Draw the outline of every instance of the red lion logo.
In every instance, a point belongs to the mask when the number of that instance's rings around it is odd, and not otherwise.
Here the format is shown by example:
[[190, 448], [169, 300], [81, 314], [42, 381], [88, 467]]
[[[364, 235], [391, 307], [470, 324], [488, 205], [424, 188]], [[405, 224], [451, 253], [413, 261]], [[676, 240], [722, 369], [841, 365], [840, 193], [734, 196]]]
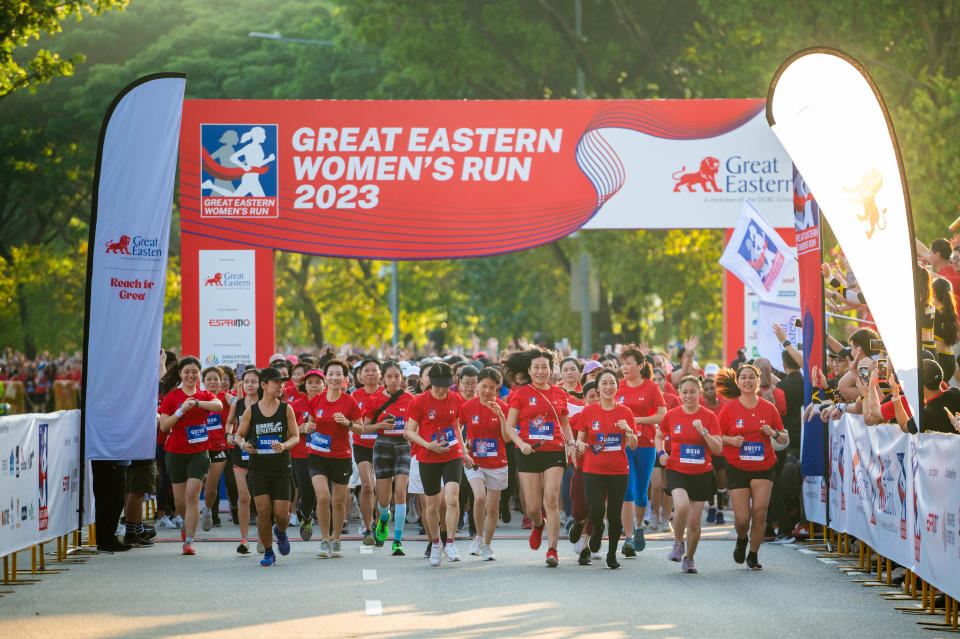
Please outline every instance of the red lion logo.
[[214, 276], [206, 279], [205, 282], [205, 286], [222, 286], [222, 273], [217, 272]]
[[106, 253], [125, 254], [130, 255], [129, 244], [131, 240], [130, 236], [123, 235], [118, 242], [108, 241], [106, 244]]
[[680, 170], [672, 174], [672, 179], [678, 180], [673, 191], [679, 193], [681, 186], [685, 186], [689, 192], [695, 192], [694, 186], [699, 184], [703, 192], [720, 192], [715, 180], [720, 164], [718, 158], [707, 156], [701, 162], [698, 172], [683, 173], [687, 167], [683, 166]]

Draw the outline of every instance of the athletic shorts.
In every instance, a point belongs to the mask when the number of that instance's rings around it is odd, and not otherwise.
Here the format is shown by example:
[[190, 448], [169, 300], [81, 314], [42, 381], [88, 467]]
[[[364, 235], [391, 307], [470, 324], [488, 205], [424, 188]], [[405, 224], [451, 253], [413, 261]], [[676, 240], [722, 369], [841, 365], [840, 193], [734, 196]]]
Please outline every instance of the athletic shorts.
[[132, 462], [130, 466], [126, 468], [126, 492], [135, 494], [156, 493], [157, 467], [155, 460], [150, 460], [136, 460]]
[[476, 469], [465, 468], [464, 473], [468, 481], [475, 479], [482, 479], [487, 490], [496, 490], [501, 491], [506, 489], [508, 485], [509, 471], [509, 466], [502, 466], [504, 467], [491, 469], [480, 467]]
[[725, 470], [728, 466], [726, 457], [722, 455], [712, 456], [712, 463], [714, 470]]
[[210, 465], [210, 458], [207, 450], [194, 453], [176, 453], [167, 451], [165, 459], [168, 473], [173, 484], [183, 483], [190, 479], [203, 480]]
[[228, 450], [226, 449], [222, 450], [216, 450], [218, 451], [210, 450], [208, 451], [211, 463], [223, 462], [227, 462]]
[[732, 464], [727, 464], [727, 489], [732, 490], [745, 488], [749, 488], [752, 480], [757, 479], [768, 480], [772, 482], [774, 479], [774, 466], [766, 470], [754, 471], [748, 471], [740, 469]]
[[671, 469], [666, 470], [667, 491], [672, 494], [675, 489], [682, 489], [686, 491], [690, 501], [709, 501], [715, 491], [715, 478], [712, 470], [703, 473], [693, 474], [682, 473]]
[[408, 495], [415, 495], [424, 494], [423, 486], [420, 477], [419, 462], [415, 457], [411, 457], [409, 471], [408, 486], [407, 491]]
[[236, 468], [247, 469], [249, 462], [249, 454], [247, 454], [247, 459], [243, 459], [244, 453], [239, 447], [240, 446], [235, 446], [232, 451], [233, 459], [233, 466]]
[[354, 444], [353, 447], [353, 457], [357, 464], [364, 462], [372, 463], [373, 459], [373, 447], [369, 448]]
[[273, 472], [256, 469], [252, 469], [248, 473], [247, 479], [249, 488], [252, 496], [255, 497], [268, 494], [273, 501], [289, 501], [291, 497], [291, 489], [289, 472], [285, 470], [281, 472]]
[[420, 463], [419, 466], [421, 479], [425, 496], [433, 496], [439, 494], [443, 485], [450, 483], [461, 483], [463, 464], [461, 459], [457, 458], [446, 462], [432, 463]]
[[377, 438], [372, 450], [373, 454], [372, 461], [376, 479], [388, 479], [397, 475], [409, 475], [411, 462], [411, 445], [403, 436], [384, 435]]
[[352, 460], [349, 458], [333, 458], [310, 454], [308, 457], [308, 465], [311, 478], [321, 475], [326, 476], [332, 483], [348, 486], [352, 472]]
[[566, 467], [566, 457], [564, 451], [540, 451], [536, 450], [529, 455], [524, 455], [518, 449], [517, 454], [517, 470], [521, 473], [541, 473], [550, 468], [556, 467], [563, 469]]

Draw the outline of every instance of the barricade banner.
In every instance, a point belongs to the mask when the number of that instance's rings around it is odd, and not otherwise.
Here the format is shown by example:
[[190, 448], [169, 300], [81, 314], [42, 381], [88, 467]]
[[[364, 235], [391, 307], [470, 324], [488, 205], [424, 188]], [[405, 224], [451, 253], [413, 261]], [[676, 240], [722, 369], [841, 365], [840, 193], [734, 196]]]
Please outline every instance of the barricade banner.
[[808, 476], [803, 478], [802, 487], [802, 494], [804, 509], [806, 520], [818, 524], [825, 525], [827, 521], [826, 516], [826, 483], [823, 476]]
[[843, 420], [837, 420], [829, 423], [829, 450], [830, 486], [829, 494], [830, 504], [830, 517], [829, 526], [834, 530], [840, 532], [848, 532], [847, 523], [848, 519], [847, 504], [850, 488], [850, 475], [849, 470], [852, 459], [849, 453], [849, 446]]
[[917, 456], [916, 479], [919, 485], [916, 494], [918, 499], [917, 514], [919, 526], [915, 529], [919, 537], [919, 560], [916, 572], [926, 581], [953, 598], [960, 598], [960, 559], [958, 539], [958, 528], [960, 516], [960, 485], [957, 474], [960, 463], [960, 436], [930, 433], [918, 436], [916, 450]]

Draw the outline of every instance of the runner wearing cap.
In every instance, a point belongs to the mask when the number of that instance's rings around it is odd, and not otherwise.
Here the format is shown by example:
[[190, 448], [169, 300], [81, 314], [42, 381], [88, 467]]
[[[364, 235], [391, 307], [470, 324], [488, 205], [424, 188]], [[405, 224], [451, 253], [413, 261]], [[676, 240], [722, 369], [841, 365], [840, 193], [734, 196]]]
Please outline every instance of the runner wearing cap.
[[313, 428], [310, 423], [309, 418], [311, 412], [310, 403], [314, 398], [324, 392], [324, 376], [320, 370], [310, 369], [301, 377], [298, 387], [298, 393], [293, 404], [294, 413], [296, 417], [300, 436], [298, 444], [290, 451], [298, 493], [297, 513], [300, 521], [300, 533], [302, 541], [311, 541], [313, 532], [312, 522], [316, 507], [316, 496], [309, 471], [308, 452], [308, 441]]
[[[667, 489], [673, 497], [675, 515], [673, 524], [675, 543], [667, 559], [680, 563], [684, 573], [697, 573], [694, 557], [701, 533], [701, 516], [705, 501], [710, 500], [715, 489], [710, 452], [720, 454], [722, 450], [719, 427], [716, 417], [712, 411], [700, 405], [701, 383], [698, 377], [687, 376], [678, 381], [682, 405], [667, 412], [656, 434], [657, 457], [666, 460]], [[664, 441], [669, 436], [671, 441], [669, 453], [664, 450]]]
[[160, 431], [170, 434], [165, 442], [166, 464], [173, 486], [176, 512], [184, 519], [181, 535], [184, 555], [194, 555], [193, 538], [196, 532], [199, 516], [199, 502], [203, 479], [210, 463], [209, 442], [206, 423], [208, 414], [213, 411], [222, 411], [223, 405], [212, 393], [199, 389], [201, 362], [195, 357], [189, 356], [181, 359], [177, 366], [182, 384], [165, 395], [158, 410]]
[[385, 387], [369, 399], [364, 410], [364, 433], [374, 432], [377, 436], [373, 450], [373, 467], [376, 479], [376, 492], [379, 502], [379, 515], [376, 519], [374, 531], [377, 541], [381, 544], [387, 539], [391, 497], [394, 502], [394, 538], [391, 554], [402, 557], [405, 553], [402, 543], [403, 530], [406, 519], [408, 482], [411, 460], [411, 446], [404, 436], [405, 422], [409, 408], [416, 398], [404, 390], [405, 381], [400, 364], [394, 361], [388, 361], [383, 364], [381, 371]]
[[[722, 525], [726, 522], [723, 510], [728, 501], [726, 478], [726, 459], [721, 452], [712, 456], [713, 470], [716, 482], [716, 507], [711, 503], [708, 509], [707, 522]], [[717, 396], [715, 377], [720, 368], [715, 364], [709, 364], [704, 368], [705, 374], [702, 384], [702, 391], [700, 404], [716, 415], [720, 413], [727, 402]]]
[[259, 537], [265, 548], [261, 566], [273, 566], [276, 561], [272, 546], [272, 535], [276, 536], [278, 549], [281, 555], [289, 554], [290, 546], [286, 531], [289, 519], [290, 483], [290, 451], [298, 442], [300, 437], [295, 416], [292, 407], [281, 399], [283, 392], [283, 377], [278, 370], [269, 367], [260, 372], [260, 400], [243, 413], [237, 433], [241, 449], [250, 454], [249, 469], [250, 484], [257, 510], [257, 521]]
[[430, 390], [415, 399], [408, 410], [405, 428], [405, 437], [418, 446], [419, 470], [426, 500], [426, 509], [423, 515], [424, 525], [432, 543], [429, 561], [432, 566], [438, 566], [441, 560], [441, 542], [439, 529], [441, 480], [448, 506], [446, 514], [447, 540], [442, 549], [442, 553], [448, 561], [460, 561], [455, 544], [456, 525], [459, 513], [453, 505], [457, 503], [463, 465], [473, 466], [473, 461], [465, 450], [456, 419], [463, 400], [448, 391], [453, 382], [453, 372], [448, 364], [441, 362], [432, 365], [429, 372]]
[[603, 367], [597, 360], [589, 360], [582, 366], [581, 377], [581, 386], [586, 384], [588, 382], [595, 380], [599, 372]]
[[[313, 485], [317, 498], [316, 515], [322, 538], [317, 556], [323, 558], [343, 556], [340, 538], [346, 513], [346, 503], [350, 478], [352, 474], [352, 457], [349, 434], [360, 430], [360, 410], [355, 400], [342, 391], [349, 372], [348, 366], [343, 360], [333, 359], [326, 362], [323, 368], [326, 384], [326, 391], [317, 395], [310, 401], [310, 422], [313, 427], [308, 444], [309, 451], [308, 462]], [[331, 496], [333, 507], [331, 528]]]
[[[744, 364], [736, 372], [731, 369], [721, 369], [715, 379], [719, 395], [729, 401], [718, 417], [724, 447], [723, 452], [728, 462], [727, 471], [728, 491], [733, 508], [737, 541], [733, 555], [736, 563], [743, 563], [745, 559], [749, 569], [761, 570], [757, 555], [766, 525], [766, 517], [774, 476], [773, 468], [777, 460], [773, 447], [773, 440], [783, 444], [787, 437], [777, 408], [770, 402], [759, 397], [760, 372], [754, 365]], [[750, 551], [747, 555], [748, 533]]]
[[[356, 432], [352, 434], [353, 456], [357, 466], [361, 484], [361, 489], [358, 501], [364, 529], [362, 535], [364, 545], [372, 545], [377, 541], [382, 545], [383, 540], [375, 540], [373, 535], [375, 498], [374, 489], [373, 447], [378, 435], [374, 432]], [[383, 388], [380, 384], [381, 373], [379, 360], [373, 358], [368, 358], [361, 361], [354, 370], [359, 387], [351, 394], [363, 415], [372, 397], [381, 392]]]
[[241, 376], [241, 388], [243, 396], [232, 404], [228, 416], [227, 423], [229, 430], [227, 442], [233, 446], [233, 470], [237, 487], [238, 523], [241, 535], [241, 541], [237, 548], [237, 552], [241, 554], [249, 554], [249, 543], [248, 536], [249, 532], [251, 497], [247, 480], [249, 459], [249, 453], [240, 449], [237, 442], [236, 433], [239, 422], [246, 410], [259, 400], [259, 371], [254, 368], [247, 368]]
[[553, 353], [536, 348], [508, 357], [507, 365], [513, 367], [526, 363], [531, 383], [516, 388], [508, 402], [510, 409], [507, 419], [507, 433], [519, 448], [518, 472], [526, 513], [531, 519], [533, 526], [529, 541], [530, 547], [535, 550], [540, 547], [546, 524], [549, 546], [546, 555], [546, 565], [556, 567], [559, 562], [557, 551], [560, 526], [560, 503], [559, 494], [566, 462], [565, 451], [574, 454], [575, 444], [568, 421], [567, 394], [563, 389], [549, 383], [553, 365]]
[[222, 410], [209, 413], [207, 417], [207, 429], [210, 448], [208, 452], [211, 460], [205, 481], [204, 494], [204, 505], [201, 511], [201, 528], [205, 531], [209, 531], [215, 523], [219, 526], [219, 483], [226, 465], [229, 446], [223, 426], [224, 421], [229, 412], [230, 403], [222, 385], [222, 371], [216, 367], [208, 367], [201, 372], [204, 388], [220, 400], [223, 406]]

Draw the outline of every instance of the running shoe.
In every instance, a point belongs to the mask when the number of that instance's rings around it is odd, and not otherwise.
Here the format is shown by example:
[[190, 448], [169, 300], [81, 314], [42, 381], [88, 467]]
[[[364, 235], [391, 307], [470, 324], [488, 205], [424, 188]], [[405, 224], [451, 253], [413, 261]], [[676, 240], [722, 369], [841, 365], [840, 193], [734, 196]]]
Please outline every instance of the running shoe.
[[591, 550], [590, 558], [591, 556], [591, 560], [600, 560], [601, 556], [600, 552], [592, 552]]
[[363, 538], [362, 542], [364, 546], [369, 546], [374, 545], [375, 539], [373, 534], [370, 530], [366, 529], [362, 533]]
[[300, 536], [303, 541], [311, 541], [313, 529], [311, 520], [307, 520], [302, 522], [300, 526]]
[[683, 542], [675, 542], [670, 553], [668, 555], [668, 560], [675, 562], [680, 562], [684, 554], [685, 546]]
[[762, 569], [762, 565], [758, 562], [757, 553], [751, 551], [746, 558], [746, 563], [748, 568], [754, 571], [758, 571]]
[[533, 527], [529, 539], [529, 545], [532, 550], [537, 550], [541, 546], [543, 533], [545, 526], [545, 522], [542, 522], [539, 527]]
[[716, 519], [717, 509], [711, 505], [708, 509], [707, 513], [706, 522], [709, 523], [715, 523]]
[[725, 519], [724, 514], [722, 510], [718, 510], [716, 515], [715, 524], [720, 525], [724, 525], [725, 523]]
[[575, 554], [580, 555], [583, 551], [583, 550], [587, 548], [587, 540], [585, 537], [581, 537], [574, 545], [574, 550]]
[[288, 526], [292, 527], [296, 527], [300, 525], [299, 519], [296, 513], [291, 513], [288, 522]]
[[694, 563], [694, 559], [691, 557], [683, 557], [681, 566], [682, 572], [687, 573], [694, 574], [698, 573]]
[[635, 530], [633, 541], [633, 545], [637, 552], [641, 552], [645, 549], [646, 543], [644, 530], [643, 526]]
[[250, 550], [249, 549], [247, 540], [242, 540], [236, 549], [238, 554], [249, 554]]
[[474, 536], [469, 552], [470, 556], [479, 556], [483, 545], [480, 540], [480, 536]]
[[211, 509], [204, 507], [202, 511], [201, 522], [202, 530], [207, 531], [211, 530], [213, 521]]
[[267, 567], [275, 565], [276, 561], [275, 555], [272, 549], [265, 552], [263, 558], [260, 562], [260, 566]]
[[177, 527], [174, 523], [168, 516], [164, 515], [157, 523], [157, 528], [164, 529], [172, 529]]
[[523, 529], [530, 529], [533, 527], [532, 520], [529, 516], [524, 516], [522, 520], [521, 527]]
[[392, 545], [392, 556], [404, 556], [405, 552], [401, 542], [399, 541], [394, 541]]
[[627, 539], [623, 544], [622, 549], [622, 553], [627, 557], [636, 557], [636, 551], [631, 540]]
[[182, 553], [184, 555], [191, 555], [191, 556], [196, 554], [194, 548], [193, 543], [183, 542]]
[[375, 547], [383, 547], [385, 543], [385, 542], [380, 540], [376, 540], [375, 543]]
[[123, 543], [138, 548], [148, 547], [153, 545], [153, 542], [136, 533], [125, 534], [123, 538]]
[[793, 537], [798, 540], [803, 540], [808, 539], [810, 535], [809, 530], [806, 524], [798, 524], [793, 531]]
[[257, 546], [257, 552], [260, 553], [264, 553], [265, 551], [265, 547], [262, 542], [258, 539]]
[[792, 535], [787, 533], [779, 533], [773, 542], [774, 544], [788, 545], [793, 543], [796, 541]]
[[318, 552], [317, 553], [317, 557], [324, 558], [330, 558], [331, 554], [331, 543], [327, 540], [322, 540], [320, 543]]
[[377, 541], [383, 542], [387, 539], [388, 533], [388, 524], [391, 516], [388, 510], [387, 520], [384, 520], [381, 515], [376, 518], [374, 533]]
[[506, 524], [511, 522], [512, 516], [508, 505], [501, 504], [500, 511], [500, 518], [502, 522]]
[[438, 566], [441, 561], [442, 549], [440, 544], [431, 543], [431, 550], [429, 556], [429, 562], [431, 566]]
[[748, 542], [748, 538], [738, 538], [733, 553], [733, 558], [736, 564], [743, 564], [746, 556]]
[[605, 526], [603, 521], [601, 521], [599, 526], [594, 527], [589, 539], [589, 548], [592, 553], [598, 553], [600, 548]]
[[331, 548], [331, 556], [336, 558], [337, 557], [343, 557], [343, 553], [342, 548], [341, 541], [337, 539], [332, 541]]
[[557, 567], [559, 563], [558, 552], [553, 548], [549, 548], [547, 552], [545, 561], [547, 566], [553, 568]]
[[453, 562], [460, 561], [460, 557], [457, 550], [456, 546], [453, 542], [449, 542], [444, 545], [444, 556], [447, 561]]
[[281, 555], [285, 556], [289, 554], [290, 550], [290, 543], [286, 532], [280, 533], [278, 526], [275, 525], [273, 529], [274, 534], [276, 537], [278, 549]]
[[171, 520], [175, 527], [180, 528], [182, 528], [184, 524], [182, 517], [178, 515], [177, 515]]
[[480, 556], [483, 561], [492, 561], [496, 559], [496, 556], [491, 546], [489, 544], [483, 546], [480, 550]]
[[212, 513], [212, 523], [213, 527], [221, 527], [222, 524], [219, 516], [219, 512], [215, 509]]
[[569, 530], [569, 542], [576, 544], [580, 538], [582, 534], [585, 522], [574, 521]]
[[582, 566], [586, 566], [591, 565], [591, 554], [589, 549], [583, 548], [579, 554], [578, 560], [578, 564]]
[[120, 522], [117, 526], [114, 536], [118, 537], [125, 536], [127, 532], [126, 523]]
[[151, 540], [155, 538], [157, 533], [155, 528], [144, 524], [143, 528], [143, 532], [138, 534], [147, 540]]
[[656, 519], [649, 522], [644, 521], [644, 527], [649, 531], [653, 533], [659, 532], [661, 524], [659, 519]]
[[606, 560], [606, 564], [608, 568], [612, 569], [616, 569], [620, 568], [620, 564], [617, 560], [616, 553], [611, 554], [607, 554]]

